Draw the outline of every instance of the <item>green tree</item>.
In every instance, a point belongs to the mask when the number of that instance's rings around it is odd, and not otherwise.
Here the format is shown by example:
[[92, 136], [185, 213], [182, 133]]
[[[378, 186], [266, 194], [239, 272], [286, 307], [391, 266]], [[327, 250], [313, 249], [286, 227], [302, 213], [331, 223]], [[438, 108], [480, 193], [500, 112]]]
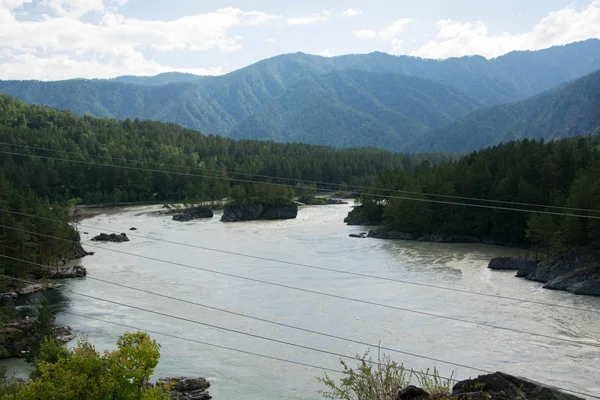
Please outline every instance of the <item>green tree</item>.
[[49, 399], [78, 400], [82, 399], [95, 400], [111, 399], [116, 400], [156, 400], [169, 398], [168, 387], [153, 387], [147, 384], [159, 360], [160, 354], [160, 346], [144, 332], [126, 333], [117, 341], [117, 350], [100, 354], [95, 349], [87, 340], [81, 338], [76, 348], [67, 350], [58, 348], [53, 340], [45, 340], [42, 344], [37, 363], [37, 371], [32, 381], [19, 389], [15, 398], [25, 400], [42, 400]]
[[44, 297], [36, 310], [36, 317], [32, 324], [31, 333], [28, 339], [27, 353], [25, 359], [29, 364], [35, 364], [37, 358], [40, 353], [42, 345], [45, 340], [55, 341], [55, 318], [54, 314], [50, 308], [46, 299]]

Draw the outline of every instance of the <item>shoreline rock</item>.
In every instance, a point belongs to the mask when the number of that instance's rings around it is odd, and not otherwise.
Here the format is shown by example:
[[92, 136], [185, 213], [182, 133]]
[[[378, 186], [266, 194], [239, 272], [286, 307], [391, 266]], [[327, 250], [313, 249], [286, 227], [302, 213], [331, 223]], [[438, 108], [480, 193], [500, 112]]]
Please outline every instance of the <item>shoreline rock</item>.
[[176, 400], [208, 400], [213, 397], [207, 391], [211, 384], [204, 378], [178, 377], [171, 378], [169, 377], [166, 378], [159, 378], [156, 384], [161, 384], [165, 385], [170, 384], [172, 385], [170, 393], [171, 393], [171, 399]]
[[444, 243], [469, 243], [488, 244], [509, 247], [518, 247], [517, 245], [496, 240], [488, 239], [479, 239], [475, 237], [458, 235], [447, 235], [436, 233], [428, 235], [418, 236], [410, 233], [390, 230], [383, 228], [382, 229], [370, 230], [367, 237], [371, 238], [382, 239], [405, 240]]
[[205, 206], [200, 206], [191, 208], [180, 214], [177, 214], [172, 217], [173, 220], [180, 222], [185, 222], [197, 219], [212, 218], [214, 214], [212, 210]]
[[[469, 379], [461, 381], [455, 384], [452, 390], [451, 398], [462, 399], [479, 399], [502, 400], [506, 399], [525, 400], [585, 400], [581, 398], [564, 392], [554, 387], [524, 378], [518, 377], [501, 372], [496, 372], [491, 374], [481, 375], [474, 379]], [[419, 397], [419, 399], [431, 399], [431, 395], [427, 397]]]
[[118, 234], [112, 233], [110, 234], [102, 233], [90, 239], [93, 241], [114, 242], [118, 243], [121, 242], [128, 242], [129, 240], [125, 233]]
[[494, 267], [498, 265], [520, 266], [517, 270], [516, 277], [521, 277], [533, 281], [543, 283], [544, 288], [555, 290], [562, 290], [575, 294], [600, 296], [600, 255], [575, 251], [571, 251], [563, 256], [547, 262], [541, 262], [537, 263], [513, 258], [503, 259], [496, 258], [491, 260], [487, 268], [494, 269], [499, 269]]
[[221, 222], [234, 222], [241, 221], [264, 220], [296, 219], [299, 207], [295, 204], [273, 205], [268, 205], [261, 203], [249, 203], [247, 204], [231, 204], [225, 207], [224, 213], [221, 218]]

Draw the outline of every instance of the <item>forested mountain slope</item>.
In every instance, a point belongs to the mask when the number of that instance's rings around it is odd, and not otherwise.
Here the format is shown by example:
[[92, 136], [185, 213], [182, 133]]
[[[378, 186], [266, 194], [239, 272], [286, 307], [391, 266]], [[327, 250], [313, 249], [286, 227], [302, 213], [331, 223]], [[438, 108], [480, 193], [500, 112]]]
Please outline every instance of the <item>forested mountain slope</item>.
[[441, 149], [452, 152], [468, 152], [501, 143], [524, 138], [535, 139], [552, 139], [592, 134], [600, 125], [600, 70], [567, 85], [551, 90], [523, 101], [474, 111], [461, 120], [450, 125], [433, 131], [412, 143], [401, 149], [417, 152]]
[[[277, 56], [222, 76], [212, 77], [201, 77], [188, 74], [162, 74], [155, 77], [121, 77], [111, 80], [72, 80], [56, 82], [24, 81], [0, 81], [0, 91], [30, 103], [47, 105], [56, 108], [70, 110], [79, 115], [88, 114], [102, 117], [151, 119], [156, 121], [171, 122], [204, 132], [227, 136], [234, 130], [237, 137], [276, 138], [282, 141], [306, 141], [319, 144], [329, 143], [341, 146], [353, 146], [357, 143], [384, 146], [380, 143], [357, 140], [364, 130], [366, 121], [378, 121], [379, 106], [374, 114], [347, 112], [357, 108], [356, 104], [343, 102], [340, 93], [355, 82], [342, 80], [349, 76], [345, 70], [355, 70], [364, 73], [387, 73], [427, 79], [445, 86], [447, 91], [458, 91], [481, 107], [520, 100], [582, 76], [600, 68], [600, 40], [593, 40], [532, 52], [514, 52], [490, 61], [480, 57], [466, 57], [443, 60], [432, 60], [378, 53], [327, 58], [299, 53]], [[297, 113], [296, 107], [315, 108], [322, 106], [323, 97], [336, 98], [334, 107], [326, 107], [331, 113], [321, 118], [328, 125], [319, 132], [307, 127], [305, 139], [302, 131], [283, 129], [278, 115], [274, 116], [273, 105], [279, 102], [289, 106], [282, 110], [288, 123], [294, 119], [290, 115]], [[410, 120], [389, 128], [378, 126], [374, 130], [385, 137], [414, 137], [422, 134], [422, 120], [408, 116]], [[423, 86], [418, 97], [435, 105], [439, 100], [431, 86]], [[330, 79], [330, 83], [317, 90], [302, 87], [299, 82], [311, 82], [311, 79]], [[342, 125], [347, 136], [332, 140], [340, 131]], [[300, 104], [289, 103], [291, 98], [301, 100]], [[247, 133], [241, 132], [242, 126], [251, 130]], [[351, 114], [352, 123], [343, 120]], [[374, 134], [369, 127], [366, 137]], [[367, 87], [367, 92], [373, 92], [373, 88]], [[330, 140], [320, 143], [321, 138]]]
[[348, 146], [357, 147], [374, 146], [397, 151], [406, 140], [412, 140], [431, 129], [445, 125], [463, 116], [469, 111], [478, 107], [478, 103], [457, 90], [424, 79], [388, 73], [382, 74], [351, 70], [343, 70], [304, 79], [293, 86], [276, 99], [271, 101], [259, 111], [241, 122], [231, 130], [230, 136], [234, 138], [255, 139], [259, 138], [281, 142], [300, 142], [333, 146]]

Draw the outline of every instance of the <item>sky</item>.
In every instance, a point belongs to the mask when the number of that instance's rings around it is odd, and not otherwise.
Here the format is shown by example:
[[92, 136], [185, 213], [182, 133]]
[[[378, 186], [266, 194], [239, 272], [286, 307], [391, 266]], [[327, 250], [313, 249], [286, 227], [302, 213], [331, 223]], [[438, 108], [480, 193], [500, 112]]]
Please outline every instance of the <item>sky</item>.
[[480, 55], [491, 59], [515, 50], [535, 50], [592, 38], [600, 38], [600, 0], [451, 0], [302, 0], [228, 0], [0, 0], [0, 79], [26, 79], [55, 80], [75, 78], [108, 78], [123, 75], [151, 75], [172, 71], [209, 75], [223, 74], [279, 54], [301, 52], [329, 57], [343, 54], [379, 51], [395, 54], [439, 59], [469, 55]]

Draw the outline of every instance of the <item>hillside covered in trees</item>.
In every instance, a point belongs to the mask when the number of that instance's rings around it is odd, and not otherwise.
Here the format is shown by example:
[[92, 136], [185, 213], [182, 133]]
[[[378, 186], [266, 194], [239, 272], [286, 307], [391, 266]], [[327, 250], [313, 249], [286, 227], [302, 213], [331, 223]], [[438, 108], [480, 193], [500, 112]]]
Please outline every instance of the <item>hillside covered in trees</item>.
[[[461, 237], [543, 248], [558, 252], [572, 247], [587, 246], [600, 249], [600, 220], [587, 218], [495, 209], [492, 207], [509, 207], [539, 211], [600, 216], [600, 212], [584, 211], [600, 209], [600, 136], [580, 137], [547, 142], [525, 140], [521, 142], [513, 142], [475, 152], [456, 160], [433, 165], [424, 163], [414, 171], [399, 170], [382, 173], [377, 179], [376, 186], [381, 189], [363, 197], [365, 218], [381, 217], [385, 229], [421, 236], [435, 235]], [[393, 193], [394, 190], [544, 205], [535, 207], [448, 198], [432, 195], [412, 195]], [[387, 199], [376, 196], [385, 194], [426, 200], [458, 202], [485, 205], [493, 208], [480, 208], [406, 199]], [[570, 207], [578, 211], [550, 208], [553, 207]]]
[[515, 52], [490, 60], [480, 57], [468, 57], [434, 60], [377, 53], [326, 58], [299, 53], [283, 55], [268, 59], [222, 76], [208, 77], [172, 73], [149, 77], [124, 76], [109, 80], [88, 80], [78, 79], [55, 82], [25, 81], [0, 81], [0, 91], [26, 102], [72, 111], [76, 114], [121, 119], [136, 118], [175, 123], [190, 128], [223, 136], [340, 146], [363, 146], [384, 148], [396, 151], [416, 151], [411, 146], [415, 138], [461, 118], [468, 112], [480, 108], [522, 100], [600, 69], [600, 40], [594, 39], [539, 51]]
[[591, 134], [600, 124], [600, 70], [576, 81], [523, 101], [473, 111], [459, 121], [425, 134], [403, 149], [413, 151], [431, 151], [437, 149], [453, 152], [467, 152], [513, 140], [530, 139], [553, 139]]

